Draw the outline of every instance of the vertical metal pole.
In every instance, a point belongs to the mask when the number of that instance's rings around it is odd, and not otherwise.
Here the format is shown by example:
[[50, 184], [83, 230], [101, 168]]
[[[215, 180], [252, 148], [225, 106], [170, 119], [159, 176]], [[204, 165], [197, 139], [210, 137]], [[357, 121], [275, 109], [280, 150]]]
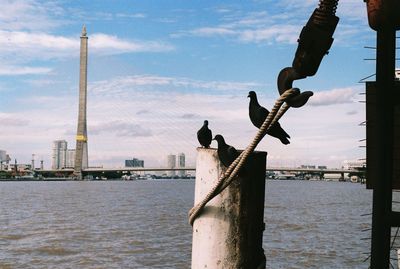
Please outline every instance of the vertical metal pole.
[[373, 205], [372, 228], [371, 251], [371, 269], [384, 268], [389, 268], [390, 254], [390, 243], [391, 231], [390, 216], [392, 208], [392, 189], [393, 167], [393, 141], [394, 127], [393, 129], [394, 115], [393, 93], [394, 85], [395, 55], [395, 30], [391, 27], [382, 27], [382, 29], [377, 31], [377, 52], [376, 75], [377, 92], [376, 96], [377, 126], [377, 170], [380, 174], [380, 178], [376, 180], [373, 192]]
[[34, 160], [35, 154], [32, 154], [32, 155], [31, 170], [34, 171], [35, 169], [35, 161]]

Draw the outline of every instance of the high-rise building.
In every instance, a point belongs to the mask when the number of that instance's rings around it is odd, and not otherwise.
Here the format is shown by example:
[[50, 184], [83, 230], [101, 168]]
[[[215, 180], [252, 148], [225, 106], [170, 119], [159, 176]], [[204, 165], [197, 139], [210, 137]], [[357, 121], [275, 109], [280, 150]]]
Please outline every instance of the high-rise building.
[[5, 162], [7, 162], [7, 155], [5, 150], [0, 150], [0, 170], [6, 169], [4, 165]]
[[[171, 154], [167, 156], [167, 168], [176, 168], [176, 155]], [[170, 177], [174, 177], [175, 175], [175, 171], [168, 171], [167, 174]]]
[[144, 160], [136, 159], [138, 158], [134, 158], [131, 160], [125, 160], [125, 167], [144, 167]]
[[[180, 168], [184, 168], [185, 166], [185, 155], [184, 153], [180, 153], [179, 155], [178, 153], [178, 167]], [[180, 170], [178, 174], [179, 174], [180, 178], [181, 177], [185, 176], [186, 172], [185, 170]]]
[[6, 161], [6, 157], [7, 155], [5, 150], [0, 150], [0, 160], [1, 162]]
[[66, 167], [67, 151], [67, 141], [63, 140], [55, 140], [57, 141], [53, 141], [52, 154], [52, 169], [61, 169]]
[[69, 168], [74, 168], [75, 158], [75, 149], [67, 149], [66, 158], [66, 167]]

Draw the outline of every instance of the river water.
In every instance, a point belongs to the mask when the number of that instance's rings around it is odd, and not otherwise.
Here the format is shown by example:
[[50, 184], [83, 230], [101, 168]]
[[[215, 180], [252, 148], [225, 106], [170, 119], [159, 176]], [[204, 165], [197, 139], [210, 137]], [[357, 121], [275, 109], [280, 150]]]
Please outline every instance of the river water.
[[[194, 180], [149, 180], [145, 181], [93, 181], [71, 182], [0, 182], [0, 268], [172, 268], [190, 268], [191, 248], [191, 229], [187, 219], [187, 212], [193, 206]], [[266, 187], [264, 247], [267, 258], [267, 268], [368, 268], [368, 261], [363, 262], [368, 256], [370, 241], [361, 239], [370, 237], [370, 231], [362, 231], [370, 227], [371, 211], [371, 192], [365, 189], [365, 185], [337, 182], [295, 181], [267, 181]]]

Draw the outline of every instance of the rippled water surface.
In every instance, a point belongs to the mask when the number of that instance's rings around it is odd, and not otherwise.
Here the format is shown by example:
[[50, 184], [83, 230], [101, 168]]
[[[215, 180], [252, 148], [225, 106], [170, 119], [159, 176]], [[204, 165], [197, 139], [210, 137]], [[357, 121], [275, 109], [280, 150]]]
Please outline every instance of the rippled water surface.
[[[194, 180], [174, 180], [154, 181], [61, 182], [0, 182], [0, 268], [190, 268], [191, 244], [191, 229], [187, 221], [187, 213], [193, 204]], [[359, 184], [327, 182], [283, 181], [267, 181], [265, 216], [266, 228], [264, 235], [264, 247], [267, 258], [267, 268], [368, 268], [368, 264], [362, 261], [369, 255], [362, 254], [369, 251], [369, 240], [360, 240], [371, 235], [363, 230], [370, 227], [370, 216], [360, 216], [371, 212], [371, 193]]]

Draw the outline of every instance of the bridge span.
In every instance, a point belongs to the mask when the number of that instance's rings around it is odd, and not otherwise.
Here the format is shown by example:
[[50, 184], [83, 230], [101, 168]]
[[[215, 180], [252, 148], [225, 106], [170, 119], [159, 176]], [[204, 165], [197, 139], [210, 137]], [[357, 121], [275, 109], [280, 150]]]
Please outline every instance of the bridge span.
[[[147, 168], [139, 167], [124, 167], [110, 168], [94, 167], [90, 167], [82, 170], [82, 171], [87, 173], [94, 172], [119, 172], [117, 171], [124, 172], [147, 172], [154, 171], [152, 172], [167, 171], [194, 171], [197, 169], [194, 167], [174, 168], [152, 167]], [[292, 172], [315, 173], [333, 174], [346, 173], [351, 173], [358, 174], [363, 173], [363, 171], [352, 169], [333, 169], [335, 168], [328, 169], [306, 168], [282, 167], [267, 167], [266, 172]], [[69, 173], [67, 172], [72, 172], [75, 170], [72, 168], [67, 168], [65, 169], [59, 169], [55, 170], [51, 169], [39, 170], [35, 170], [35, 172], [40, 173], [49, 173], [64, 172]]]

